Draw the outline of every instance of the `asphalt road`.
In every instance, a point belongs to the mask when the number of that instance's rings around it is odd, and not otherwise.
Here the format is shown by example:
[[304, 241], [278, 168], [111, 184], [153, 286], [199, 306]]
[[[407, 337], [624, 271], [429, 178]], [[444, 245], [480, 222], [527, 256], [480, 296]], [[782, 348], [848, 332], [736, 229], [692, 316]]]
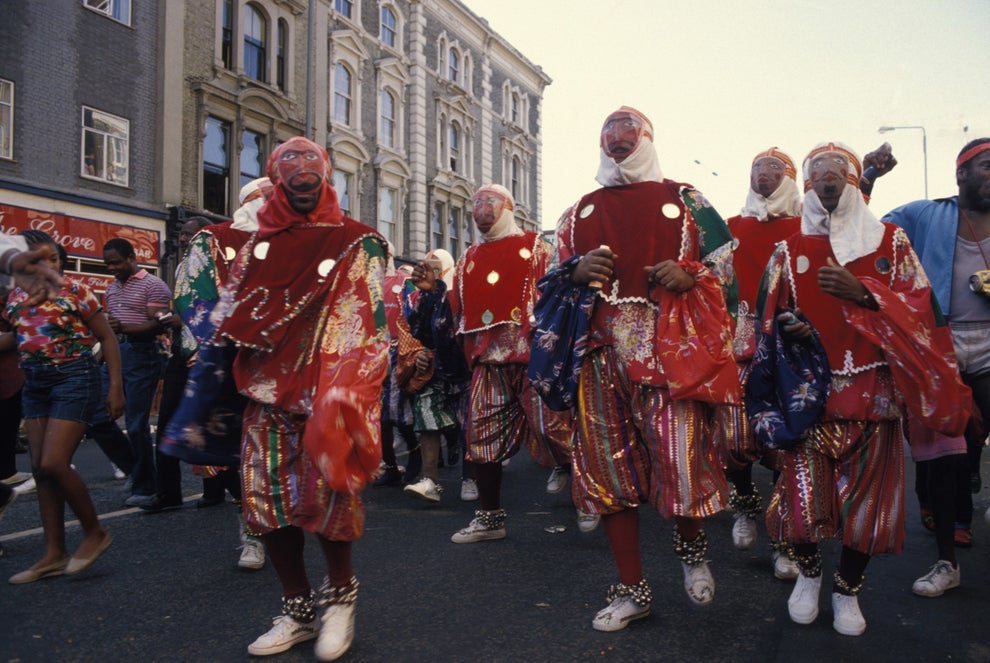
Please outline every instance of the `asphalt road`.
[[[549, 496], [544, 489], [547, 472], [521, 454], [504, 471], [503, 501], [508, 513], [506, 540], [468, 545], [453, 545], [448, 537], [472, 518], [474, 504], [459, 502], [459, 467], [440, 470], [446, 493], [440, 506], [416, 501], [397, 488], [367, 488], [367, 531], [353, 553], [360, 584], [355, 643], [343, 660], [352, 662], [439, 661], [828, 661], [943, 661], [990, 662], [990, 528], [982, 517], [990, 501], [990, 487], [976, 496], [975, 547], [959, 551], [963, 585], [934, 600], [913, 596], [909, 587], [935, 560], [934, 538], [922, 528], [908, 478], [908, 537], [904, 553], [872, 560], [860, 601], [869, 628], [856, 639], [833, 632], [827, 590], [822, 593], [821, 614], [814, 625], [800, 626], [789, 621], [786, 606], [791, 584], [773, 579], [764, 528], [754, 549], [740, 552], [731, 546], [731, 515], [723, 512], [708, 522], [711, 567], [718, 585], [714, 604], [697, 608], [685, 597], [679, 563], [671, 549], [672, 525], [646, 509], [641, 520], [644, 569], [656, 595], [651, 616], [618, 633], [598, 633], [589, 625], [616, 576], [604, 532], [579, 533], [567, 492]], [[185, 508], [152, 516], [121, 505], [127, 493], [94, 443], [86, 441], [75, 458], [115, 543], [93, 567], [78, 576], [51, 578], [28, 585], [0, 584], [0, 661], [243, 661], [248, 643], [267, 629], [279, 606], [279, 583], [270, 565], [253, 572], [238, 570], [238, 512], [232, 504], [197, 510], [200, 481], [184, 468]], [[0, 525], [0, 538], [6, 553], [0, 560], [0, 579], [26, 568], [42, 553], [36, 495], [25, 495], [12, 504]], [[312, 582], [317, 583], [323, 572], [318, 546], [310, 539], [306, 552]], [[281, 662], [314, 660], [310, 642], [270, 659]], [[837, 545], [824, 549], [827, 574], [837, 562]], [[69, 551], [79, 542], [79, 526], [68, 526]], [[761, 489], [766, 490], [770, 474], [757, 469]], [[18, 455], [19, 469], [28, 470], [27, 456]], [[990, 484], [990, 470], [984, 462], [984, 476]]]

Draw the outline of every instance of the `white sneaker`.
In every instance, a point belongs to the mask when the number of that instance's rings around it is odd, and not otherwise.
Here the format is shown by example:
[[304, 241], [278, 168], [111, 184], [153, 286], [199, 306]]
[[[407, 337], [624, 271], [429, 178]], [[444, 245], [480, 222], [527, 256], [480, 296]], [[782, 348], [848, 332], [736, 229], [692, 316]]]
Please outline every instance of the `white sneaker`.
[[0, 483], [3, 483], [9, 486], [15, 486], [24, 482], [32, 478], [32, 474], [28, 472], [15, 471], [15, 473], [1, 480]]
[[791, 620], [800, 624], [812, 624], [818, 616], [819, 610], [818, 604], [822, 580], [822, 575], [812, 578], [799, 574], [794, 588], [788, 600], [788, 610]]
[[466, 478], [462, 480], [460, 498], [463, 501], [473, 501], [477, 500], [479, 496], [476, 480], [471, 478]]
[[440, 497], [442, 490], [441, 486], [428, 477], [423, 476], [419, 481], [404, 487], [404, 492], [414, 495], [426, 501], [436, 503], [440, 501]]
[[832, 592], [833, 628], [840, 634], [851, 636], [859, 636], [866, 630], [866, 623], [858, 604], [858, 597], [844, 595], [837, 592]]
[[264, 546], [262, 542], [256, 538], [252, 537], [245, 537], [238, 563], [238, 567], [244, 569], [256, 570], [264, 567], [266, 560], [266, 555]]
[[601, 519], [601, 515], [596, 513], [586, 513], [577, 508], [577, 522], [579, 530], [583, 533], [589, 533], [595, 530], [599, 526]]
[[646, 617], [650, 614], [650, 605], [640, 606], [629, 596], [619, 596], [612, 601], [609, 606], [597, 613], [592, 623], [593, 629], [601, 631], [612, 632], [624, 629], [629, 622]]
[[489, 540], [505, 539], [506, 533], [504, 522], [504, 512], [501, 512], [501, 518], [494, 516], [498, 523], [494, 525], [488, 526], [483, 523], [484, 518], [492, 518], [492, 512], [488, 512], [476, 511], [476, 517], [471, 521], [467, 527], [460, 530], [450, 537], [453, 543], [471, 543]]
[[568, 467], [564, 466], [558, 466], [553, 468], [547, 482], [546, 488], [546, 492], [550, 494], [555, 494], [559, 493], [565, 489], [568, 483], [570, 471]]
[[938, 560], [927, 574], [915, 581], [912, 587], [912, 592], [920, 596], [933, 597], [941, 596], [945, 591], [959, 586], [961, 577], [960, 569], [958, 565], [954, 568], [948, 560]]
[[36, 482], [33, 476], [31, 478], [13, 487], [13, 491], [19, 495], [30, 494], [36, 492]]
[[353, 641], [354, 629], [355, 602], [334, 604], [327, 607], [321, 618], [322, 626], [315, 647], [316, 658], [321, 661], [334, 661], [347, 652]]
[[127, 475], [117, 466], [111, 462], [111, 467], [114, 479], [119, 480], [127, 479]]
[[738, 549], [743, 550], [751, 549], [757, 538], [757, 530], [756, 521], [742, 513], [738, 512], [734, 514], [735, 522], [732, 529], [732, 537], [734, 546]]
[[792, 560], [786, 553], [774, 550], [771, 555], [771, 559], [774, 571], [774, 575], [777, 579], [786, 580], [795, 580], [801, 572], [796, 562]]
[[319, 622], [315, 619], [309, 623], [300, 622], [287, 615], [281, 615], [273, 619], [273, 627], [248, 646], [248, 653], [252, 655], [261, 656], [276, 654], [287, 650], [301, 642], [317, 638], [319, 631]]
[[700, 605], [709, 603], [713, 600], [715, 592], [715, 582], [706, 561], [695, 565], [689, 565], [681, 561], [684, 574], [684, 587], [690, 599], [695, 603]]

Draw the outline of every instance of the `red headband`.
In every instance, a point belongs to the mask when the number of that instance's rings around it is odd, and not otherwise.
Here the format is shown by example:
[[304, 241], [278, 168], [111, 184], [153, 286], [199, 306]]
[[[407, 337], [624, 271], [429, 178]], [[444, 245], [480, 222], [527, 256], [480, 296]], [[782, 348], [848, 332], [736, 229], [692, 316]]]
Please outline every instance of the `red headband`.
[[957, 169], [962, 167], [966, 163], [974, 158], [981, 153], [990, 149], [990, 142], [984, 142], [973, 147], [960, 155], [957, 160], [956, 165]]

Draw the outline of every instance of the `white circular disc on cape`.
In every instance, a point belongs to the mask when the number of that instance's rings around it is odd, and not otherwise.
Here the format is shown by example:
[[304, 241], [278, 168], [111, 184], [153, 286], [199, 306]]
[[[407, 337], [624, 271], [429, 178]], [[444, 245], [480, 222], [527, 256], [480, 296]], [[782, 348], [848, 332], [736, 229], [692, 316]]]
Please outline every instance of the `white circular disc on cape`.
[[233, 247], [225, 247], [224, 252], [225, 259], [228, 261], [232, 261], [236, 256], [236, 251]]
[[396, 294], [400, 293], [402, 289], [403, 288], [399, 285], [394, 285], [392, 288], [392, 292]]
[[523, 260], [528, 260], [532, 257], [532, 253], [530, 249], [524, 247], [519, 250], [519, 254]]
[[808, 257], [803, 255], [801, 255], [796, 258], [796, 268], [798, 273], [802, 274], [808, 271], [810, 267], [810, 261]]
[[253, 250], [253, 254], [257, 259], [262, 260], [266, 258], [268, 252], [270, 247], [270, 242], [264, 241], [255, 245]]
[[500, 277], [497, 271], [492, 271], [487, 275], [486, 279], [488, 283], [493, 285], [498, 282]]
[[325, 259], [319, 263], [317, 270], [319, 275], [322, 277], [326, 277], [330, 272], [333, 268], [336, 263], [335, 259]]
[[667, 203], [662, 206], [661, 211], [666, 218], [673, 219], [679, 218], [681, 215], [681, 211], [679, 206], [673, 203]]
[[594, 212], [595, 206], [594, 204], [589, 204], [582, 208], [579, 214], [580, 218], [584, 219], [591, 215]]

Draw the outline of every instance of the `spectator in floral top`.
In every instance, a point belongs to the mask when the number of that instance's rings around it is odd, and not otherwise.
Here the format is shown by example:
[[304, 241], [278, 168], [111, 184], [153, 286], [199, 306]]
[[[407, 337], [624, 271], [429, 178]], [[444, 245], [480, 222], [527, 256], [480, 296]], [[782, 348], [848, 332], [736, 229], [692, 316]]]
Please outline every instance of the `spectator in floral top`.
[[[17, 345], [26, 379], [23, 394], [23, 412], [29, 439], [32, 467], [37, 486], [39, 508], [46, 542], [44, 555], [37, 563], [8, 579], [11, 584], [30, 583], [46, 577], [78, 573], [89, 567], [110, 545], [112, 536], [101, 526], [85, 483], [71, 465], [72, 458], [99, 403], [100, 383], [93, 348], [100, 341], [109, 370], [110, 388], [105, 407], [110, 418], [119, 417], [125, 408], [119, 347], [98, 299], [88, 287], [68, 278], [54, 298], [31, 306], [28, 293], [18, 288], [12, 292], [2, 313], [17, 333], [0, 335], [0, 350]], [[83, 531], [82, 541], [71, 559], [66, 552], [63, 513], [66, 501], [78, 519]], [[51, 246], [50, 267], [57, 271], [58, 260], [53, 239], [43, 232], [31, 230], [23, 233], [32, 251], [43, 245]]]

